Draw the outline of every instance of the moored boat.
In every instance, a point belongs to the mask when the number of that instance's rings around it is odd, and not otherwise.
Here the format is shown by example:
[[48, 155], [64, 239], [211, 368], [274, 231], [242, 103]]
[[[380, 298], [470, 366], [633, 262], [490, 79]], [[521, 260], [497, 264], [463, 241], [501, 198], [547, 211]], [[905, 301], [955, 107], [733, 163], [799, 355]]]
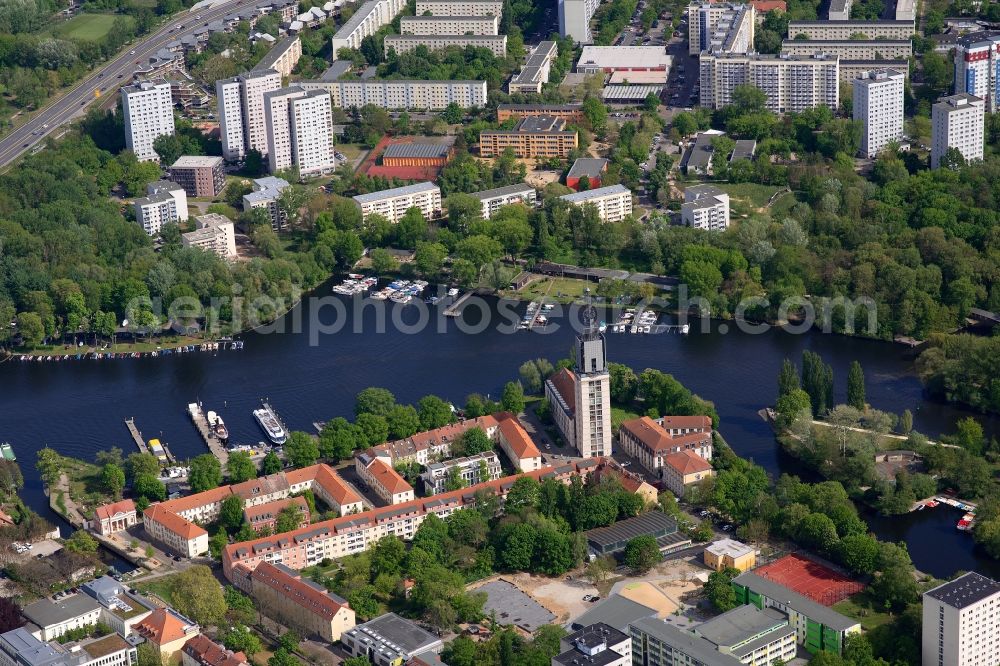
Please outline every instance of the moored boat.
[[287, 439], [287, 434], [281, 425], [276, 415], [268, 405], [264, 405], [260, 408], [253, 411], [253, 416], [264, 431], [270, 441], [276, 445], [283, 445]]

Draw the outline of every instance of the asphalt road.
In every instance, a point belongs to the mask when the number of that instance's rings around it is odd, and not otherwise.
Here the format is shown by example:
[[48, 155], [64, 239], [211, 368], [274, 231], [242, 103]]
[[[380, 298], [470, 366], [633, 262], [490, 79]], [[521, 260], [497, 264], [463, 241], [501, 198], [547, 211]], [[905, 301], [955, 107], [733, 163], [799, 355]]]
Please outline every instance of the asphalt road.
[[247, 0], [231, 0], [209, 8], [186, 11], [172, 19], [153, 34], [130, 46], [114, 59], [104, 64], [57, 99], [48, 104], [29, 121], [0, 140], [0, 168], [5, 167], [73, 118], [85, 114], [87, 105], [98, 99], [94, 91], [100, 91], [102, 98], [107, 95], [117, 95], [120, 87], [131, 83], [134, 72], [167, 43], [193, 31], [196, 27], [223, 17], [234, 9], [267, 4], [266, 0], [251, 2]]

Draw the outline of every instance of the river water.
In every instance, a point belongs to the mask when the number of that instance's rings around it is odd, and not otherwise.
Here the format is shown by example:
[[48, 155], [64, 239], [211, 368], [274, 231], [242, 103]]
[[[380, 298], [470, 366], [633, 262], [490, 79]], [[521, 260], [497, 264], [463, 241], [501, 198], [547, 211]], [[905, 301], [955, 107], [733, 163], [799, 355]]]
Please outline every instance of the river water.
[[[551, 332], [504, 332], [494, 325], [473, 333], [482, 311], [467, 307], [461, 320], [443, 318], [418, 331], [404, 331], [390, 323], [383, 332], [376, 331], [376, 313], [370, 307], [357, 317], [347, 315], [348, 327], [311, 343], [310, 326], [299, 332], [245, 334], [245, 350], [139, 359], [0, 364], [0, 441], [9, 441], [17, 452], [26, 480], [25, 501], [51, 518], [34, 463], [36, 450], [48, 445], [67, 455], [91, 459], [96, 451], [118, 445], [126, 454], [136, 449], [122, 421], [133, 416], [146, 438], [160, 437], [180, 459], [207, 452], [185, 411], [188, 403], [198, 400], [224, 417], [234, 442], [257, 442], [263, 438], [250, 412], [266, 397], [291, 429], [312, 431], [312, 422], [351, 415], [355, 393], [368, 386], [389, 387], [400, 402], [415, 402], [428, 392], [459, 403], [472, 391], [497, 396], [505, 382], [515, 378], [523, 361], [543, 356], [553, 361], [570, 354], [574, 333], [568, 325]], [[804, 349], [815, 351], [834, 367], [837, 401], [845, 400], [848, 365], [858, 359], [866, 371], [868, 401], [876, 408], [897, 413], [911, 409], [917, 429], [931, 436], [950, 431], [964, 412], [926, 400], [903, 348], [886, 343], [817, 333], [794, 335], [775, 329], [755, 335], [736, 331], [730, 324], [712, 322], [708, 331], [651, 336], [608, 333], [608, 359], [637, 369], [654, 368], [670, 373], [699, 395], [714, 402], [721, 417], [721, 432], [737, 453], [755, 461], [773, 475], [796, 469], [779, 451], [770, 429], [756, 412], [774, 401], [777, 374], [784, 357], [798, 362]], [[971, 537], [954, 529], [955, 512], [941, 509], [889, 519], [871, 518], [872, 529], [882, 537], [907, 541], [916, 566], [939, 577], [960, 570], [978, 569], [1000, 575], [999, 564], [973, 546]], [[281, 321], [289, 330], [293, 321], [308, 322], [319, 308], [306, 300]], [[404, 326], [416, 322], [423, 307], [386, 305]], [[487, 300], [491, 315], [496, 315], [496, 301]], [[985, 422], [986, 430], [998, 432], [997, 423]]]

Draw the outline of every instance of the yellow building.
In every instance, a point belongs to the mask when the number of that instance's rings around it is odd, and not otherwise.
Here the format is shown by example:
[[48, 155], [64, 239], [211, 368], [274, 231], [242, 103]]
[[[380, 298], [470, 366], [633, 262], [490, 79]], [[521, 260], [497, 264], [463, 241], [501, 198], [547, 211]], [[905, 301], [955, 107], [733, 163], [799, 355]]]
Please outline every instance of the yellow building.
[[494, 157], [503, 153], [507, 148], [511, 148], [517, 158], [553, 157], [564, 158], [578, 147], [578, 132], [565, 130], [566, 123], [564, 119], [551, 116], [533, 116], [522, 118], [512, 130], [492, 130], [480, 132], [480, 156], [485, 157]]
[[756, 563], [756, 549], [733, 539], [722, 539], [714, 542], [705, 548], [703, 555], [704, 563], [709, 567], [717, 571], [729, 568], [737, 569], [741, 572], [745, 572], [755, 567]]
[[181, 660], [180, 651], [187, 641], [200, 634], [200, 629], [197, 624], [169, 608], [161, 608], [155, 610], [134, 628], [135, 632], [150, 643], [157, 653], [163, 665], [178, 664]]

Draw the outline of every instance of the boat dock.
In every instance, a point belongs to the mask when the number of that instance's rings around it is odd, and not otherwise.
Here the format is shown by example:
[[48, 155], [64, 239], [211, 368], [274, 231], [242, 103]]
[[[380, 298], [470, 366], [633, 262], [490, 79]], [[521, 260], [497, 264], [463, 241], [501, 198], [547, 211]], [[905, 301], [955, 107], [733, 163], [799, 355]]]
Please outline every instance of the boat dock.
[[443, 312], [444, 316], [449, 317], [458, 317], [464, 304], [472, 297], [478, 294], [480, 290], [471, 290], [462, 295], [453, 303], [446, 308]]
[[135, 425], [134, 417], [125, 419], [125, 423], [134, 441], [138, 447], [141, 453], [150, 453], [150, 452], [143, 438], [141, 433]]
[[228, 460], [229, 454], [227, 449], [212, 432], [207, 419], [199, 403], [190, 403], [188, 406], [188, 412], [195, 426], [206, 445], [210, 451], [220, 462], [224, 468]]

